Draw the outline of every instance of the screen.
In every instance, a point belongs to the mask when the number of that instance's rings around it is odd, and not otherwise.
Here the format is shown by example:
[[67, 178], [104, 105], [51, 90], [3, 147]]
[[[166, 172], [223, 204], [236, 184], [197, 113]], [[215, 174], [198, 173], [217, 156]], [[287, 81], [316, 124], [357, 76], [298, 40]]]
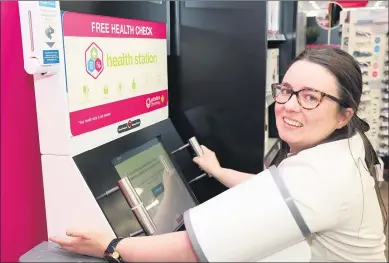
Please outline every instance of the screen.
[[183, 182], [168, 154], [159, 140], [156, 138], [148, 142], [113, 159], [112, 162], [121, 179], [127, 177], [130, 181], [138, 194], [140, 199], [157, 228], [157, 234], [162, 234], [171, 232], [177, 230], [183, 223], [183, 213], [187, 210], [195, 206], [196, 204], [192, 196]]

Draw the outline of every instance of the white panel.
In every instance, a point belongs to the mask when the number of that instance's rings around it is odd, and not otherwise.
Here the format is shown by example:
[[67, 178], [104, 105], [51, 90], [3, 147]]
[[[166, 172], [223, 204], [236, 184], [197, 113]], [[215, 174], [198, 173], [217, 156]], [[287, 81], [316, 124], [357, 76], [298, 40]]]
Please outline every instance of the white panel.
[[72, 158], [68, 156], [59, 156], [43, 155], [42, 160], [44, 191], [48, 237], [58, 235], [63, 236], [69, 228], [98, 229], [114, 235], [113, 231], [81, 174], [75, 164]]
[[[131, 119], [141, 119], [141, 125], [137, 128], [131, 130], [120, 134], [117, 134], [118, 124], [113, 124], [92, 132], [86, 133], [72, 138], [70, 142], [71, 148], [71, 155], [73, 156], [89, 150], [114, 140], [152, 125], [156, 123], [156, 120], [167, 119], [168, 117], [168, 109], [167, 107], [160, 109], [144, 114], [138, 116]], [[119, 123], [124, 123], [127, 121], [123, 121]]]

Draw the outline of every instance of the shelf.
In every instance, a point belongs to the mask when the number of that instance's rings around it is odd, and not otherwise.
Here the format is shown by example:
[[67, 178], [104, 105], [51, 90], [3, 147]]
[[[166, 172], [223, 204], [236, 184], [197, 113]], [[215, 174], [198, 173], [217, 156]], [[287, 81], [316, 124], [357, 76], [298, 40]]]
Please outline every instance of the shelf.
[[277, 138], [269, 138], [267, 142], [265, 143], [264, 148], [264, 167], [267, 168], [268, 168], [270, 164], [273, 160], [277, 154], [281, 146], [281, 141]]
[[280, 140], [277, 138], [269, 138], [267, 142], [265, 143], [264, 150], [264, 155], [266, 156], [274, 145]]
[[285, 35], [284, 34], [280, 34], [268, 33], [267, 36], [267, 40], [270, 41], [286, 41]]
[[274, 98], [273, 100], [272, 94], [266, 94], [266, 107], [268, 107], [274, 103]]

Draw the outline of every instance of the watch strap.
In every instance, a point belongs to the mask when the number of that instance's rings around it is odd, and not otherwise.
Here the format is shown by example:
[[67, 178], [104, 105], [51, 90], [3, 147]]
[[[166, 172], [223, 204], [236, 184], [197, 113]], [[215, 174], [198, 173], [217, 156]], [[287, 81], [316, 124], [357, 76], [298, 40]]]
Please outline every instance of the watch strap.
[[105, 249], [105, 254], [111, 254], [116, 251], [116, 247], [121, 240], [125, 238], [119, 237], [114, 239], [109, 243], [109, 244], [106, 250]]

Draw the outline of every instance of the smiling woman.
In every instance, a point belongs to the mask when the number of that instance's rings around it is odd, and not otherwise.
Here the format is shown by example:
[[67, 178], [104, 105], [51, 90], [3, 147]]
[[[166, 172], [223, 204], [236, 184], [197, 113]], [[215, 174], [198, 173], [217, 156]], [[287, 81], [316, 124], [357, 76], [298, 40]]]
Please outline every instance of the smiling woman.
[[[310, 147], [321, 142], [331, 134], [334, 130], [343, 128], [347, 124], [354, 113], [353, 108], [343, 108], [343, 111], [339, 111], [338, 105], [344, 105], [338, 97], [340, 92], [338, 90], [336, 77], [330, 73], [325, 67], [307, 60], [301, 60], [294, 63], [287, 72], [284, 78], [284, 83], [280, 85], [273, 85], [273, 92], [276, 103], [275, 110], [277, 127], [280, 138], [288, 143], [291, 152], [296, 152]], [[304, 78], [300, 78], [301, 72], [304, 72]], [[281, 92], [277, 93], [279, 88]]]
[[[328, 47], [327, 48], [306, 50], [293, 61], [281, 84], [272, 84], [273, 96], [275, 100], [276, 125], [282, 142], [282, 147], [275, 160], [275, 166], [269, 168], [278, 172], [280, 179], [290, 194], [287, 202], [295, 204], [294, 212], [300, 213], [309, 241], [311, 253], [311, 261], [365, 262], [385, 262], [385, 245], [384, 224], [386, 215], [381, 196], [377, 195], [376, 166], [378, 159], [365, 133], [370, 127], [358, 117], [357, 112], [362, 93], [362, 73], [358, 64], [350, 55], [339, 49]], [[55, 237], [51, 239], [70, 251], [100, 257], [113, 258], [108, 252], [114, 250], [117, 256], [113, 262], [126, 261], [148, 261], [171, 262], [197, 261], [202, 260], [219, 262], [236, 261], [250, 262], [257, 261], [272, 253], [271, 249], [292, 244], [288, 231], [280, 229], [286, 225], [286, 217], [272, 212], [282, 209], [269, 204], [276, 199], [266, 195], [267, 199], [259, 196], [258, 192], [264, 194], [268, 182], [265, 174], [253, 175], [221, 167], [214, 152], [203, 146], [204, 155], [194, 158], [194, 162], [203, 170], [231, 189], [185, 213], [184, 219], [187, 227], [187, 231], [156, 236], [117, 239], [96, 231], [79, 230], [67, 232], [67, 237]], [[220, 220], [220, 215], [231, 209], [231, 200], [226, 197], [244, 188], [233, 200], [237, 204], [254, 202], [255, 208], [237, 214], [232, 223], [223, 229], [227, 216]], [[206, 211], [208, 216], [199, 215], [198, 211]], [[235, 249], [226, 251], [226, 243]]]

